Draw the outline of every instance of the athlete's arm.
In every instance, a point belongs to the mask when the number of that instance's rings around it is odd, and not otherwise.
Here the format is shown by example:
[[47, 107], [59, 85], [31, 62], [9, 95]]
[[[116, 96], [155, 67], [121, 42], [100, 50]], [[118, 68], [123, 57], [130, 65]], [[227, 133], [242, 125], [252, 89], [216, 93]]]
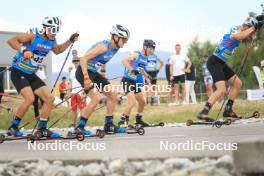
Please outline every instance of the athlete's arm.
[[124, 59], [122, 60], [122, 64], [128, 69], [131, 71], [133, 70], [133, 67], [131, 67], [129, 61], [131, 61], [137, 58], [138, 58], [138, 53], [134, 52], [134, 53], [130, 55]]
[[8, 40], [7, 43], [8, 43], [10, 47], [14, 49], [22, 52], [22, 49], [21, 44], [25, 44], [30, 43], [34, 40], [35, 36], [35, 34], [33, 33], [27, 33], [19, 35], [18, 35]]
[[164, 65], [164, 63], [160, 57], [158, 55], [158, 59], [159, 65], [158, 70], [159, 72]]
[[61, 44], [55, 44], [54, 49], [53, 47], [53, 52], [57, 55], [63, 52], [73, 43], [78, 40], [79, 34], [77, 33], [73, 33], [75, 34], [72, 34], [70, 38], [68, 40]]
[[231, 39], [243, 40], [248, 37], [254, 34], [256, 30], [255, 27], [251, 27], [249, 28], [244, 31], [242, 31], [238, 33], [232, 33], [231, 35]]
[[107, 48], [105, 44], [98, 44], [96, 47], [88, 51], [85, 55], [80, 58], [80, 64], [82, 69], [83, 75], [87, 77], [88, 80], [89, 78], [87, 70], [87, 62], [92, 59], [99, 55], [100, 55], [106, 52], [107, 50]]
[[51, 50], [57, 55], [64, 52], [70, 45], [71, 44], [70, 40], [67, 40], [67, 41], [61, 44], [55, 44], [54, 48]]

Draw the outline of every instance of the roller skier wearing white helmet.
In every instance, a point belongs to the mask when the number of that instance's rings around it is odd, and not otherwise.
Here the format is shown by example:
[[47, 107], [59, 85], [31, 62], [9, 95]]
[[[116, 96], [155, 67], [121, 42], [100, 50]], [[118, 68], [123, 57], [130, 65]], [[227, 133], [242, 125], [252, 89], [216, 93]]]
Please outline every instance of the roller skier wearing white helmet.
[[233, 55], [236, 48], [240, 45], [241, 41], [252, 36], [258, 29], [260, 29], [263, 23], [259, 19], [261, 18], [257, 17], [258, 18], [248, 17], [241, 26], [233, 27], [229, 32], [225, 34], [212, 55], [208, 58], [207, 66], [212, 76], [214, 83], [216, 87], [216, 91], [212, 93], [205, 105], [202, 111], [196, 116], [200, 119], [208, 121], [213, 121], [213, 119], [209, 118], [208, 114], [213, 105], [222, 97], [225, 95], [226, 89], [225, 80], [232, 84], [231, 90], [228, 96], [228, 100], [224, 108], [223, 117], [227, 118], [232, 118], [236, 119], [241, 117], [233, 111], [233, 104], [242, 86], [242, 82], [239, 78], [233, 71], [226, 63], [229, 60], [233, 59]]
[[8, 40], [10, 47], [16, 50], [16, 54], [13, 59], [11, 69], [11, 79], [17, 91], [23, 96], [24, 100], [21, 104], [17, 110], [9, 128], [7, 134], [13, 136], [21, 136], [24, 134], [18, 130], [19, 125], [21, 120], [30, 107], [34, 101], [34, 94], [43, 100], [43, 105], [41, 109], [40, 119], [38, 125], [38, 132], [46, 137], [59, 137], [60, 135], [51, 131], [47, 129], [48, 118], [52, 109], [53, 105], [54, 98], [49, 89], [41, 79], [35, 74], [39, 67], [46, 58], [50, 51], [53, 51], [56, 55], [61, 53], [65, 51], [70, 45], [78, 39], [78, 34], [72, 34], [68, 40], [61, 44], [57, 44], [56, 40], [56, 36], [61, 28], [61, 20], [57, 17], [45, 17], [42, 22], [42, 29], [32, 29], [27, 33], [18, 35]]
[[112, 38], [98, 42], [91, 47], [84, 56], [80, 58], [80, 65], [76, 71], [76, 78], [85, 89], [89, 91], [88, 95], [92, 101], [81, 111], [81, 115], [79, 123], [75, 128], [76, 133], [81, 131], [84, 135], [88, 135], [91, 133], [89, 130], [85, 130], [85, 126], [87, 125], [88, 119], [99, 103], [101, 98], [101, 93], [107, 96], [107, 113], [106, 111], [104, 130], [106, 132], [125, 132], [125, 129], [121, 128], [117, 128], [113, 123], [114, 114], [116, 103], [116, 98], [117, 96], [112, 87], [109, 81], [105, 78], [106, 72], [106, 64], [118, 51], [121, 48], [126, 44], [130, 36], [130, 33], [128, 29], [121, 25], [114, 25], [110, 33]]

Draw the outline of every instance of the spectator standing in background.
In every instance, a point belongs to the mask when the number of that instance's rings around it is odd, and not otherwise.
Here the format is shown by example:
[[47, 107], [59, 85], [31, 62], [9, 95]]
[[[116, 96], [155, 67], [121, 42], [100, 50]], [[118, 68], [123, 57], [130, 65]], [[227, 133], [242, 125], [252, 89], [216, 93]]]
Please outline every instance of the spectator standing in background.
[[194, 64], [192, 62], [191, 65], [190, 69], [187, 69], [186, 72], [186, 101], [188, 105], [189, 103], [189, 99], [191, 95], [192, 104], [197, 104], [195, 91], [194, 87], [196, 78], [196, 69]]
[[63, 101], [65, 97], [66, 93], [67, 86], [66, 77], [62, 77], [62, 81], [59, 85], [60, 99]]
[[[170, 93], [171, 94], [170, 97], [175, 91], [176, 101], [175, 103], [170, 102], [169, 105], [169, 106], [174, 105], [179, 105], [180, 101], [179, 100], [179, 96], [180, 92], [179, 89], [179, 85], [181, 85], [181, 94], [183, 101], [182, 99], [182, 104], [187, 104], [185, 98], [186, 100], [186, 96], [185, 77], [185, 71], [190, 69], [191, 65], [191, 63], [188, 57], [185, 55], [181, 53], [181, 46], [180, 44], [176, 44], [175, 49], [176, 53], [171, 56], [170, 59], [170, 65], [171, 63], [170, 70], [170, 74], [172, 85], [172, 89]], [[185, 70], [185, 66], [187, 62], [187, 67]]]
[[85, 98], [86, 94], [82, 91], [82, 87], [80, 83], [77, 80], [75, 74], [76, 70], [80, 64], [80, 57], [79, 59], [77, 50], [72, 50], [72, 64], [69, 68], [70, 75], [69, 82], [70, 80], [71, 94], [71, 104], [72, 114], [73, 120], [71, 126], [74, 127], [76, 126], [77, 116], [78, 116], [77, 111], [78, 109], [81, 110], [85, 107], [86, 103], [85, 102]]

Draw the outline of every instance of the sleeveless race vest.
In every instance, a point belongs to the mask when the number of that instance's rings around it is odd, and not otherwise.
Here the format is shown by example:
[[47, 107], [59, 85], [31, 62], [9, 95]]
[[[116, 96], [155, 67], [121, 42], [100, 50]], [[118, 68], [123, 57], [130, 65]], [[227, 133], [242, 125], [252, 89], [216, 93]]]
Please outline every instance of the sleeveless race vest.
[[106, 64], [118, 51], [118, 49], [117, 48], [113, 48], [112, 51], [109, 51], [110, 46], [110, 42], [109, 40], [105, 40], [100, 42], [99, 42], [93, 45], [88, 51], [94, 48], [99, 44], [105, 44], [105, 46], [106, 46], [108, 50], [104, 53], [100, 55], [99, 55], [92, 59], [87, 62], [87, 69], [93, 72], [98, 72], [100, 68], [101, 63], [102, 64]]
[[222, 39], [219, 43], [217, 47], [214, 52], [214, 55], [220, 58], [225, 61], [229, 60], [227, 59], [232, 59], [235, 49], [239, 46], [241, 41], [236, 39], [232, 39], [231, 36], [232, 33], [237, 33], [239, 29], [237, 28], [239, 27], [233, 27], [228, 33], [224, 35]]
[[152, 55], [154, 56], [148, 56], [147, 58], [147, 62], [146, 71], [149, 72], [156, 72], [157, 70], [157, 66], [158, 58], [156, 54]]
[[[138, 52], [138, 57], [134, 60], [130, 61], [130, 66], [135, 70], [139, 70], [144, 69], [144, 71], [147, 64], [147, 57], [144, 57], [141, 53], [140, 51], [136, 51], [137, 54]], [[124, 77], [125, 77], [131, 80], [136, 81], [137, 81], [137, 76], [143, 75], [141, 74], [136, 75], [129, 70], [130, 69], [125, 68]]]
[[19, 50], [17, 53], [14, 57], [14, 59], [11, 66], [27, 74], [32, 74], [36, 72], [43, 61], [47, 56], [48, 54], [53, 48], [56, 43], [56, 42], [55, 38], [54, 40], [48, 39], [49, 40], [44, 40], [38, 30], [39, 29], [32, 29], [30, 32], [34, 32], [32, 31], [34, 30], [35, 35], [35, 39], [30, 44], [22, 45], [28, 50], [32, 52], [33, 54], [33, 58], [28, 59], [24, 59], [24, 55]]

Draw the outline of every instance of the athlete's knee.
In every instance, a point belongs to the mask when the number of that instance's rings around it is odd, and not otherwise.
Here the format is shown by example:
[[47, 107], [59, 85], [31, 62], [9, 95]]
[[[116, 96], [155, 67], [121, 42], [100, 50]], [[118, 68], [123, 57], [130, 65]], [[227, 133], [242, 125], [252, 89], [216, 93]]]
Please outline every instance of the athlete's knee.
[[133, 108], [136, 104], [136, 100], [130, 100], [128, 103], [128, 107], [131, 108]]
[[51, 95], [47, 97], [46, 100], [47, 101], [43, 101], [50, 105], [52, 105], [55, 100], [54, 96]]
[[222, 96], [224, 96], [224, 95], [226, 91], [226, 87], [220, 87], [222, 88], [218, 88], [216, 91]]
[[145, 100], [141, 100], [139, 101], [138, 102], [138, 103], [140, 107], [144, 107], [146, 104]]
[[241, 88], [243, 84], [241, 80], [238, 78], [235, 83], [234, 86], [238, 89], [240, 89]]
[[100, 103], [101, 97], [100, 95], [96, 95], [91, 98], [91, 102], [89, 103], [95, 104], [96, 104], [96, 105]]
[[33, 103], [35, 99], [34, 95], [29, 95], [25, 97], [25, 103], [28, 105], [34, 104]]
[[113, 92], [111, 92], [110, 94], [109, 92], [108, 98], [113, 101], [115, 101], [117, 96], [117, 93]]

